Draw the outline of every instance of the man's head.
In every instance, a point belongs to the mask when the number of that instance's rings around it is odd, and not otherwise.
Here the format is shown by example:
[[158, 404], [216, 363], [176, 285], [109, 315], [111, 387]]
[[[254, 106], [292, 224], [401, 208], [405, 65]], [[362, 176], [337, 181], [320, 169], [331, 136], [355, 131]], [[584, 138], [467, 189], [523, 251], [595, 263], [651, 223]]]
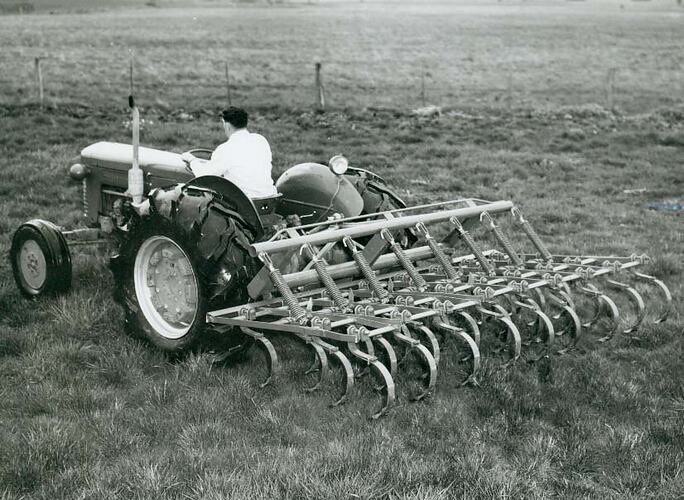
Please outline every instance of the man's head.
[[248, 114], [244, 109], [232, 106], [223, 110], [221, 114], [226, 134], [229, 138], [235, 131], [245, 128], [248, 123]]

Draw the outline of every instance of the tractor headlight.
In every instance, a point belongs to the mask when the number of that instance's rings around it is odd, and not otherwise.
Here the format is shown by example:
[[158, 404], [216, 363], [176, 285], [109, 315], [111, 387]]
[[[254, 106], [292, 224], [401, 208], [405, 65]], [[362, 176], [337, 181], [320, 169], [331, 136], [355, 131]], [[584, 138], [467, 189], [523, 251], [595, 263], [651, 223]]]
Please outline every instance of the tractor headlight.
[[329, 159], [329, 166], [332, 172], [337, 175], [343, 175], [347, 170], [349, 165], [347, 159], [342, 155], [336, 155]]
[[69, 172], [70, 177], [75, 180], [81, 180], [85, 178], [89, 173], [89, 169], [85, 166], [79, 163], [76, 163], [71, 165]]

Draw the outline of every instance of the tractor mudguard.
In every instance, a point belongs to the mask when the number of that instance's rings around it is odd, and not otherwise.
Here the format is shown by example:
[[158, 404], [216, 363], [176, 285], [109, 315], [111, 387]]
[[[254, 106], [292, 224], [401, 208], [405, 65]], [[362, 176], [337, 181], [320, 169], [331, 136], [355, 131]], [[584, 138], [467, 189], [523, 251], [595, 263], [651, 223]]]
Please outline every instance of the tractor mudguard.
[[206, 189], [212, 191], [215, 195], [217, 200], [228, 209], [233, 212], [233, 216], [237, 215], [240, 220], [253, 231], [256, 239], [260, 239], [263, 235], [265, 231], [257, 210], [252, 201], [238, 186], [227, 179], [217, 176], [208, 175], [195, 178], [187, 183], [186, 186]]
[[357, 190], [346, 176], [334, 174], [327, 166], [316, 163], [303, 163], [294, 166], [283, 173], [276, 182], [276, 188], [282, 195], [277, 211], [281, 216], [298, 215], [304, 224], [308, 224], [323, 221], [335, 213], [339, 213], [346, 217], [352, 217], [361, 214], [363, 209], [363, 202]]

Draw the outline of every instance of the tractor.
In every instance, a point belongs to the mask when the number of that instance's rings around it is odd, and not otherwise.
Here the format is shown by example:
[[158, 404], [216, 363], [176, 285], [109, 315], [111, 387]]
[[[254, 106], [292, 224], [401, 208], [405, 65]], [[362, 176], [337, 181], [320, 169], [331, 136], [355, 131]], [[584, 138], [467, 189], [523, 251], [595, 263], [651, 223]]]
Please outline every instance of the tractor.
[[[572, 350], [589, 333], [600, 330], [601, 340], [637, 329], [648, 313], [643, 290], [657, 290], [663, 298], [653, 312], [655, 323], [666, 320], [673, 298], [662, 280], [638, 271], [649, 259], [644, 255], [620, 256], [560, 255], [552, 253], [514, 203], [467, 198], [408, 207], [378, 174], [351, 166], [343, 155], [335, 155], [326, 163], [307, 162], [291, 166], [276, 181], [276, 197], [251, 199], [234, 184], [221, 176], [194, 177], [185, 155], [139, 146], [134, 119], [133, 145], [100, 141], [85, 148], [69, 168], [71, 178], [82, 184], [85, 227], [65, 231], [49, 221], [31, 219], [14, 233], [9, 257], [18, 289], [29, 298], [69, 291], [72, 271], [70, 252], [88, 242], [110, 244], [115, 298], [125, 312], [126, 329], [173, 356], [206, 346], [220, 346], [222, 360], [240, 357], [257, 347], [265, 354], [268, 366], [264, 386], [276, 378], [282, 367], [271, 337], [278, 334], [305, 343], [313, 353], [310, 373], [318, 374], [312, 392], [333, 376], [340, 380], [332, 404], [342, 404], [358, 381], [368, 375], [382, 402], [369, 416], [377, 419], [395, 403], [397, 376], [406, 381], [408, 399], [421, 400], [434, 390], [447, 343], [458, 364], [465, 366], [457, 384], [476, 382], [482, 354], [502, 357], [507, 365], [522, 357], [532, 362]], [[502, 224], [505, 214], [513, 227], [532, 247], [525, 251], [512, 242]], [[484, 246], [472, 236], [477, 229], [488, 235]], [[202, 160], [211, 151], [195, 149], [189, 154]]]

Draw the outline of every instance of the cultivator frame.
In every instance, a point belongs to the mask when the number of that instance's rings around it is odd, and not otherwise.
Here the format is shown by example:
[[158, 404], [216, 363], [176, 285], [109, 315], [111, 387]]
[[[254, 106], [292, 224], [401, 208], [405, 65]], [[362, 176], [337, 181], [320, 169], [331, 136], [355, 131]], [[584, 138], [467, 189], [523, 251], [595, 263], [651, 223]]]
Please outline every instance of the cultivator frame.
[[[307, 373], [318, 372], [318, 382], [307, 390], [317, 390], [332, 372], [330, 361], [334, 361], [343, 375], [341, 394], [335, 398], [334, 405], [344, 402], [359, 376], [372, 372], [380, 383], [376, 388], [383, 396], [382, 407], [371, 416], [378, 419], [396, 402], [395, 380], [401, 371], [408, 381], [410, 399], [424, 399], [436, 386], [438, 366], [444, 355], [437, 334], [457, 340], [466, 352], [458, 358], [469, 367], [460, 384], [476, 382], [485, 338], [500, 342], [491, 351], [492, 355], [504, 354], [510, 364], [522, 357], [531, 361], [573, 349], [586, 331], [606, 322], [601, 340], [607, 340], [618, 332], [633, 332], [646, 317], [646, 304], [633, 282], [643, 282], [657, 288], [664, 296], [662, 311], [657, 314], [654, 322], [664, 322], [671, 308], [672, 297], [664, 282], [635, 270], [649, 260], [645, 255], [631, 257], [564, 255], [553, 255], [513, 202], [462, 199], [283, 229], [267, 241], [253, 243], [248, 251], [264, 265], [247, 289], [254, 302], [207, 313], [207, 322], [228, 332], [235, 328], [254, 339], [268, 359], [268, 375], [261, 386], [268, 385], [281, 369], [278, 354], [268, 336], [275, 333], [286, 334], [309, 345], [315, 358]], [[511, 214], [514, 222], [532, 245], [534, 252], [520, 253], [496, 220], [504, 213]], [[487, 229], [500, 249], [480, 247], [468, 229], [480, 223]], [[353, 260], [330, 265], [326, 259], [334, 249], [344, 248]], [[286, 273], [282, 271], [296, 254], [308, 262], [301, 271]], [[447, 223], [449, 233], [438, 241], [428, 227]], [[408, 249], [402, 243], [407, 234], [421, 242]], [[627, 315], [614, 296], [623, 295], [630, 308]], [[459, 241], [469, 252], [459, 256], [455, 246]], [[578, 305], [578, 300], [588, 303], [589, 313]], [[485, 331], [488, 324], [498, 325], [493, 332]]]

